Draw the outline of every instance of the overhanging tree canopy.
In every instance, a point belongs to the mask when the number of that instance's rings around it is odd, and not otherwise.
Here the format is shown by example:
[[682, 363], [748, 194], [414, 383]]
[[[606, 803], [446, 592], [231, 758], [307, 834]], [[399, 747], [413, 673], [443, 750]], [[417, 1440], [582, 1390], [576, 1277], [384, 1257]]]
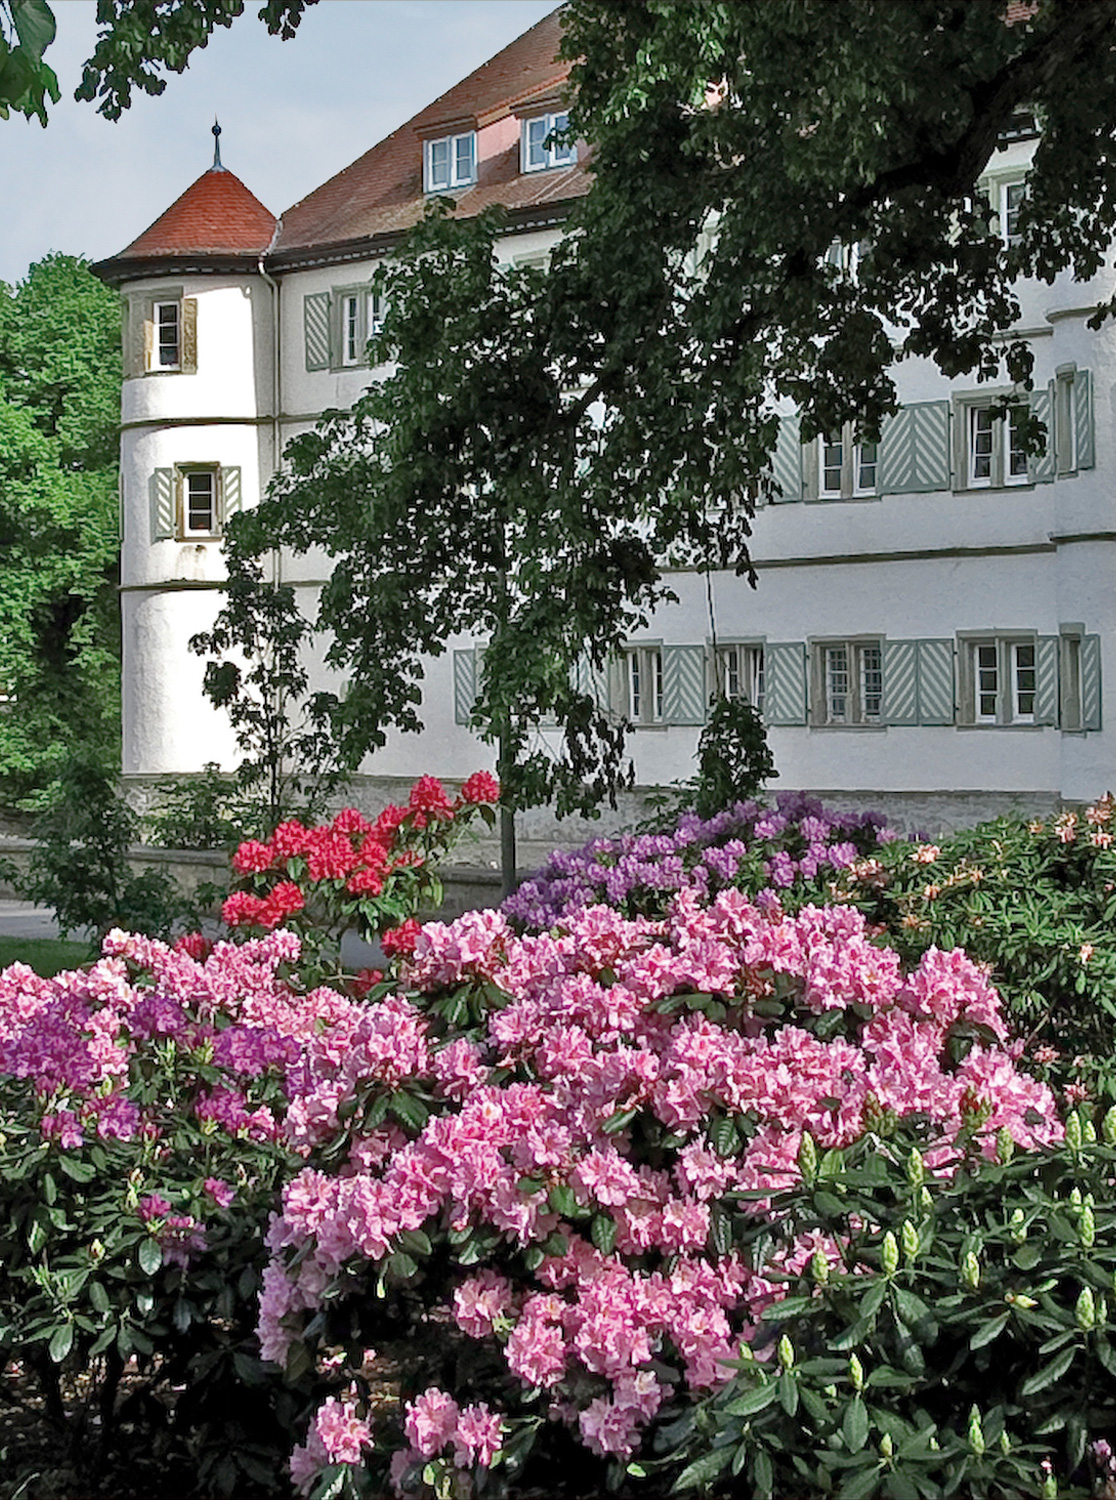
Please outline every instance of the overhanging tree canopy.
[[[326, 549], [335, 565], [317, 617], [348, 692], [317, 699], [351, 766], [392, 727], [415, 728], [423, 652], [438, 653], [457, 630], [491, 635], [473, 723], [513, 751], [501, 758], [514, 805], [555, 794], [563, 807], [590, 804], [621, 774], [621, 741], [592, 683], [607, 655], [670, 592], [668, 562], [749, 572], [747, 541], [752, 507], [770, 491], [778, 402], [799, 406], [806, 438], [852, 420], [869, 437], [895, 405], [894, 360], [927, 356], [946, 373], [1028, 380], [1031, 352], [1009, 333], [1020, 312], [1014, 285], [1019, 276], [1092, 275], [1104, 261], [1116, 221], [1116, 168], [1108, 123], [1116, 117], [1116, 9], [1111, 0], [1044, 0], [1032, 8], [978, 0], [780, 0], [728, 5], [571, 0], [565, 50], [577, 59], [571, 132], [594, 142], [595, 185], [546, 274], [496, 269], [497, 220], [429, 218], [383, 283], [393, 305], [376, 352], [392, 369], [349, 413], [334, 414], [288, 449], [288, 466], [257, 513], [236, 519], [230, 543], [234, 576], [274, 546]], [[1025, 109], [1042, 130], [1016, 237], [1007, 242], [977, 184]], [[534, 730], [551, 715], [568, 729], [564, 763], [534, 748]], [[857, 257], [828, 255], [833, 244], [860, 247]]]

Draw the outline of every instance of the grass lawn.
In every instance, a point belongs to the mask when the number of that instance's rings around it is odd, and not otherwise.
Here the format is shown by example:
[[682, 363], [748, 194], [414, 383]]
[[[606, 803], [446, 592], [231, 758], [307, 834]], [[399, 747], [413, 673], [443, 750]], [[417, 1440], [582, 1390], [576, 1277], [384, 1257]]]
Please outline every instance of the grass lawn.
[[62, 970], [74, 968], [90, 960], [93, 955], [87, 943], [55, 939], [0, 936], [0, 969], [18, 961], [26, 963], [42, 976], [52, 976]]

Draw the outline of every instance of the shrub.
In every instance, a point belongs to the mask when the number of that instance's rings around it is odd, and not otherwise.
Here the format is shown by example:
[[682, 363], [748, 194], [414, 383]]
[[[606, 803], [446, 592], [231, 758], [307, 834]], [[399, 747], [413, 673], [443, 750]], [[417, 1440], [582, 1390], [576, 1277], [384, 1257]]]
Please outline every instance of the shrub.
[[285, 1072], [308, 1033], [334, 1025], [354, 1007], [331, 989], [297, 996], [279, 976], [280, 966], [298, 958], [298, 940], [286, 933], [239, 946], [187, 940], [177, 948], [119, 931], [105, 941], [105, 956], [90, 968], [43, 980], [18, 963], [0, 974], [0, 1368], [10, 1389], [13, 1360], [35, 1381], [59, 1436], [59, 1457], [77, 1471], [80, 1491], [87, 1492], [110, 1459], [194, 1465], [203, 1493], [254, 1494], [278, 1484], [276, 1434], [289, 1426], [299, 1400], [261, 1369], [252, 1335], [266, 1220], [291, 1157], [282, 1140]]
[[744, 698], [719, 697], [714, 703], [698, 743], [697, 772], [693, 786], [693, 808], [700, 818], [708, 818], [737, 802], [755, 797], [765, 782], [778, 776], [766, 738], [763, 720], [758, 710]]
[[1071, 1116], [1064, 1146], [1017, 1156], [1006, 1138], [996, 1163], [970, 1155], [953, 1175], [929, 1174], [907, 1130], [863, 1138], [843, 1152], [826, 1152], [772, 1202], [771, 1220], [752, 1228], [754, 1238], [770, 1234], [789, 1266], [801, 1264], [793, 1248], [812, 1239], [817, 1248], [806, 1266], [787, 1278], [729, 1383], [659, 1436], [671, 1456], [647, 1468], [677, 1478], [676, 1488], [734, 1489], [745, 1475], [757, 1500], [836, 1493], [844, 1500], [1065, 1495], [1067, 1480], [1083, 1493], [1111, 1493], [1111, 1444], [1116, 1438], [1116, 1361], [1109, 1307], [1116, 1267], [1116, 1218], [1112, 1202], [1116, 1132], [1113, 1110], [1100, 1146], [1089, 1120]]
[[844, 814], [826, 808], [820, 801], [800, 793], [784, 793], [771, 807], [745, 800], [705, 820], [696, 813], [684, 814], [670, 830], [594, 840], [578, 851], [555, 851], [540, 871], [503, 904], [504, 912], [527, 931], [544, 931], [565, 917], [603, 902], [628, 916], [662, 917], [675, 894], [688, 888], [709, 897], [726, 888], [742, 889], [761, 901], [777, 900], [786, 910], [826, 897], [828, 884], [848, 865], [878, 853], [881, 846], [899, 837], [878, 814]]
[[[244, 790], [233, 777], [223, 776], [217, 763], [207, 763], [200, 775], [163, 782], [157, 786], [158, 804], [145, 816], [147, 839], [157, 847], [204, 851], [233, 848], [242, 841], [265, 836], [268, 813], [267, 804]], [[301, 818], [314, 817], [320, 810], [299, 809]]]
[[[438, 907], [443, 891], [435, 867], [478, 815], [492, 826], [499, 785], [491, 775], [480, 771], [466, 780], [458, 797], [452, 802], [440, 782], [426, 775], [414, 783], [407, 806], [387, 806], [372, 824], [353, 808], [342, 810], [330, 824], [308, 829], [295, 819], [280, 824], [268, 842], [248, 841], [240, 845], [231, 861], [241, 880], [222, 906], [224, 922], [243, 931], [264, 933], [283, 925], [301, 936], [303, 948], [300, 972], [305, 980], [340, 975], [340, 941], [346, 931], [354, 929], [367, 941], [410, 921], [416, 931], [415, 915], [423, 906]], [[407, 948], [408, 929], [386, 942], [386, 950]]]
[[[282, 1214], [271, 1227], [260, 1326], [263, 1354], [298, 1374], [314, 1361], [350, 1367], [350, 1392], [321, 1406], [292, 1466], [298, 1484], [313, 1495], [382, 1495], [384, 1484], [447, 1495], [562, 1479], [571, 1494], [593, 1493], [661, 1429], [726, 1380], [740, 1340], [818, 1243], [813, 1228], [776, 1244], [768, 1203], [799, 1180], [811, 1151], [837, 1152], [906, 1124], [917, 1131], [929, 1172], [948, 1172], [1007, 1138], [1031, 1149], [1061, 1136], [1050, 1091], [1016, 1070], [991, 986], [962, 953], [930, 953], [905, 977], [895, 953], [872, 945], [857, 911], [806, 907], [796, 918], [758, 909], [732, 889], [707, 902], [692, 890], [680, 893], [664, 921], [628, 920], [603, 906], [574, 914], [545, 936], [517, 938], [503, 917], [490, 911], [422, 928], [402, 975], [411, 992], [388, 995], [306, 1045], [290, 1080], [289, 1133], [306, 1164], [284, 1189]], [[400, 1417], [370, 1419], [370, 1389], [359, 1365], [368, 1346], [402, 1349]]]
[[1116, 1098], [1116, 859], [1112, 797], [1105, 797], [1082, 813], [1066, 812], [1051, 820], [1000, 819], [942, 838], [939, 844], [895, 845], [842, 872], [843, 891], [876, 923], [886, 924], [890, 942], [912, 963], [931, 947], [963, 945], [972, 958], [988, 964], [1030, 1056], [1046, 1065], [1073, 1104], [1090, 1092]]

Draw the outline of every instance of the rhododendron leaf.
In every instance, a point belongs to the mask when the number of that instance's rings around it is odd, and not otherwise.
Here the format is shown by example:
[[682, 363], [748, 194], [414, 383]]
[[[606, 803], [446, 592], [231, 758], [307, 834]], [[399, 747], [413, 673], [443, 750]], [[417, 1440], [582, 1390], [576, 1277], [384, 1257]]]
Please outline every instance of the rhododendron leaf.
[[57, 1186], [51, 1172], [45, 1172], [41, 1179], [41, 1193], [44, 1200], [48, 1205], [52, 1205], [56, 1202], [57, 1196]]
[[51, 1338], [49, 1344], [49, 1356], [54, 1363], [59, 1364], [65, 1359], [70, 1352], [74, 1339], [74, 1328], [72, 1323], [66, 1323], [57, 1329]]
[[1023, 1382], [1019, 1389], [1022, 1397], [1030, 1396], [1046, 1388], [1063, 1377], [1069, 1369], [1079, 1351], [1075, 1345], [1065, 1350]]
[[814, 1193], [813, 1202], [820, 1214], [831, 1220], [835, 1219], [839, 1220], [845, 1217], [849, 1210], [848, 1205], [832, 1193], [822, 1190]]
[[770, 1500], [773, 1491], [774, 1475], [772, 1461], [768, 1453], [761, 1449], [756, 1455], [752, 1468], [752, 1475], [755, 1487], [756, 1500]]
[[416, 1255], [429, 1256], [432, 1252], [432, 1244], [427, 1234], [421, 1230], [408, 1230], [402, 1232], [398, 1237], [398, 1242], [402, 1248]]
[[680, 1474], [673, 1487], [675, 1491], [696, 1488], [703, 1488], [724, 1471], [729, 1462], [731, 1455], [727, 1449], [721, 1449], [704, 1455], [692, 1463]]
[[867, 1318], [861, 1318], [839, 1335], [830, 1340], [829, 1348], [840, 1351], [854, 1349], [863, 1343], [870, 1330], [871, 1324]]
[[1027, 1272], [1037, 1266], [1042, 1258], [1042, 1248], [1040, 1244], [1033, 1242], [1022, 1246], [1012, 1256], [1012, 1263], [1021, 1270]]
[[734, 1242], [733, 1224], [731, 1217], [715, 1202], [710, 1208], [710, 1242], [715, 1252], [722, 1256], [730, 1253]]
[[88, 1284], [88, 1300], [95, 1311], [102, 1314], [108, 1312], [110, 1307], [110, 1299], [104, 1286], [100, 1281], [94, 1280]]
[[1116, 1377], [1116, 1351], [1104, 1335], [1100, 1334], [1095, 1337], [1095, 1347], [1099, 1360], [1111, 1376]]
[[904, 1321], [911, 1326], [919, 1326], [928, 1320], [933, 1323], [932, 1311], [929, 1306], [915, 1294], [901, 1288], [893, 1287], [892, 1292], [897, 1310]]
[[763, 1384], [727, 1403], [724, 1409], [727, 1415], [738, 1417], [751, 1416], [765, 1409], [778, 1399], [779, 1393], [777, 1384], [773, 1382]]
[[620, 1132], [633, 1120], [638, 1112], [636, 1108], [617, 1110], [604, 1121], [603, 1126], [604, 1131], [611, 1134]]
[[793, 1417], [797, 1413], [799, 1402], [799, 1395], [798, 1384], [792, 1372], [788, 1370], [782, 1373], [778, 1379], [777, 1386], [780, 1403], [787, 1414]]
[[708, 1133], [709, 1138], [718, 1154], [723, 1158], [735, 1155], [739, 1149], [739, 1136], [734, 1122], [729, 1117], [722, 1117], [716, 1121]]
[[852, 1475], [844, 1484], [838, 1493], [837, 1500], [870, 1500], [877, 1492], [879, 1484], [879, 1464], [873, 1462], [871, 1466], [860, 1473]]
[[610, 1254], [615, 1246], [617, 1227], [615, 1220], [610, 1216], [602, 1213], [594, 1214], [590, 1227], [590, 1236], [593, 1243], [603, 1254]]
[[137, 1254], [137, 1260], [142, 1271], [148, 1276], [153, 1275], [161, 1266], [163, 1262], [163, 1251], [158, 1241], [149, 1236], [141, 1240]]
[[857, 1394], [846, 1407], [841, 1426], [844, 1441], [850, 1452], [857, 1453], [866, 1445], [869, 1431], [869, 1420], [867, 1410], [862, 1398]]
[[575, 1193], [568, 1185], [559, 1183], [552, 1186], [549, 1191], [548, 1201], [555, 1212], [566, 1218], [571, 1218], [589, 1212], [588, 1208], [582, 1208], [579, 1204]]
[[414, 1095], [401, 1089], [390, 1096], [388, 1108], [398, 1121], [417, 1131], [422, 1129], [429, 1117], [429, 1110], [426, 1104]]
[[98, 1336], [91, 1346], [89, 1352], [91, 1357], [98, 1355], [106, 1350], [116, 1338], [117, 1334], [116, 1324], [109, 1324]]

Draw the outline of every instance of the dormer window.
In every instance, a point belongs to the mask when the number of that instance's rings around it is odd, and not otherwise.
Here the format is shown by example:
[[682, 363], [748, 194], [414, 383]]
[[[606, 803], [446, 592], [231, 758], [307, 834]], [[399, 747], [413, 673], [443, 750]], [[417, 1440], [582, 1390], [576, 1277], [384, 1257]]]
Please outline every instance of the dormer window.
[[566, 112], [546, 114], [525, 120], [523, 124], [522, 149], [522, 164], [524, 172], [533, 172], [571, 164], [577, 161], [577, 149], [573, 142], [555, 141], [551, 138], [556, 135], [564, 135], [568, 127], [568, 116]]
[[425, 142], [424, 151], [424, 184], [426, 192], [439, 192], [470, 185], [476, 181], [476, 131], [460, 133]]

